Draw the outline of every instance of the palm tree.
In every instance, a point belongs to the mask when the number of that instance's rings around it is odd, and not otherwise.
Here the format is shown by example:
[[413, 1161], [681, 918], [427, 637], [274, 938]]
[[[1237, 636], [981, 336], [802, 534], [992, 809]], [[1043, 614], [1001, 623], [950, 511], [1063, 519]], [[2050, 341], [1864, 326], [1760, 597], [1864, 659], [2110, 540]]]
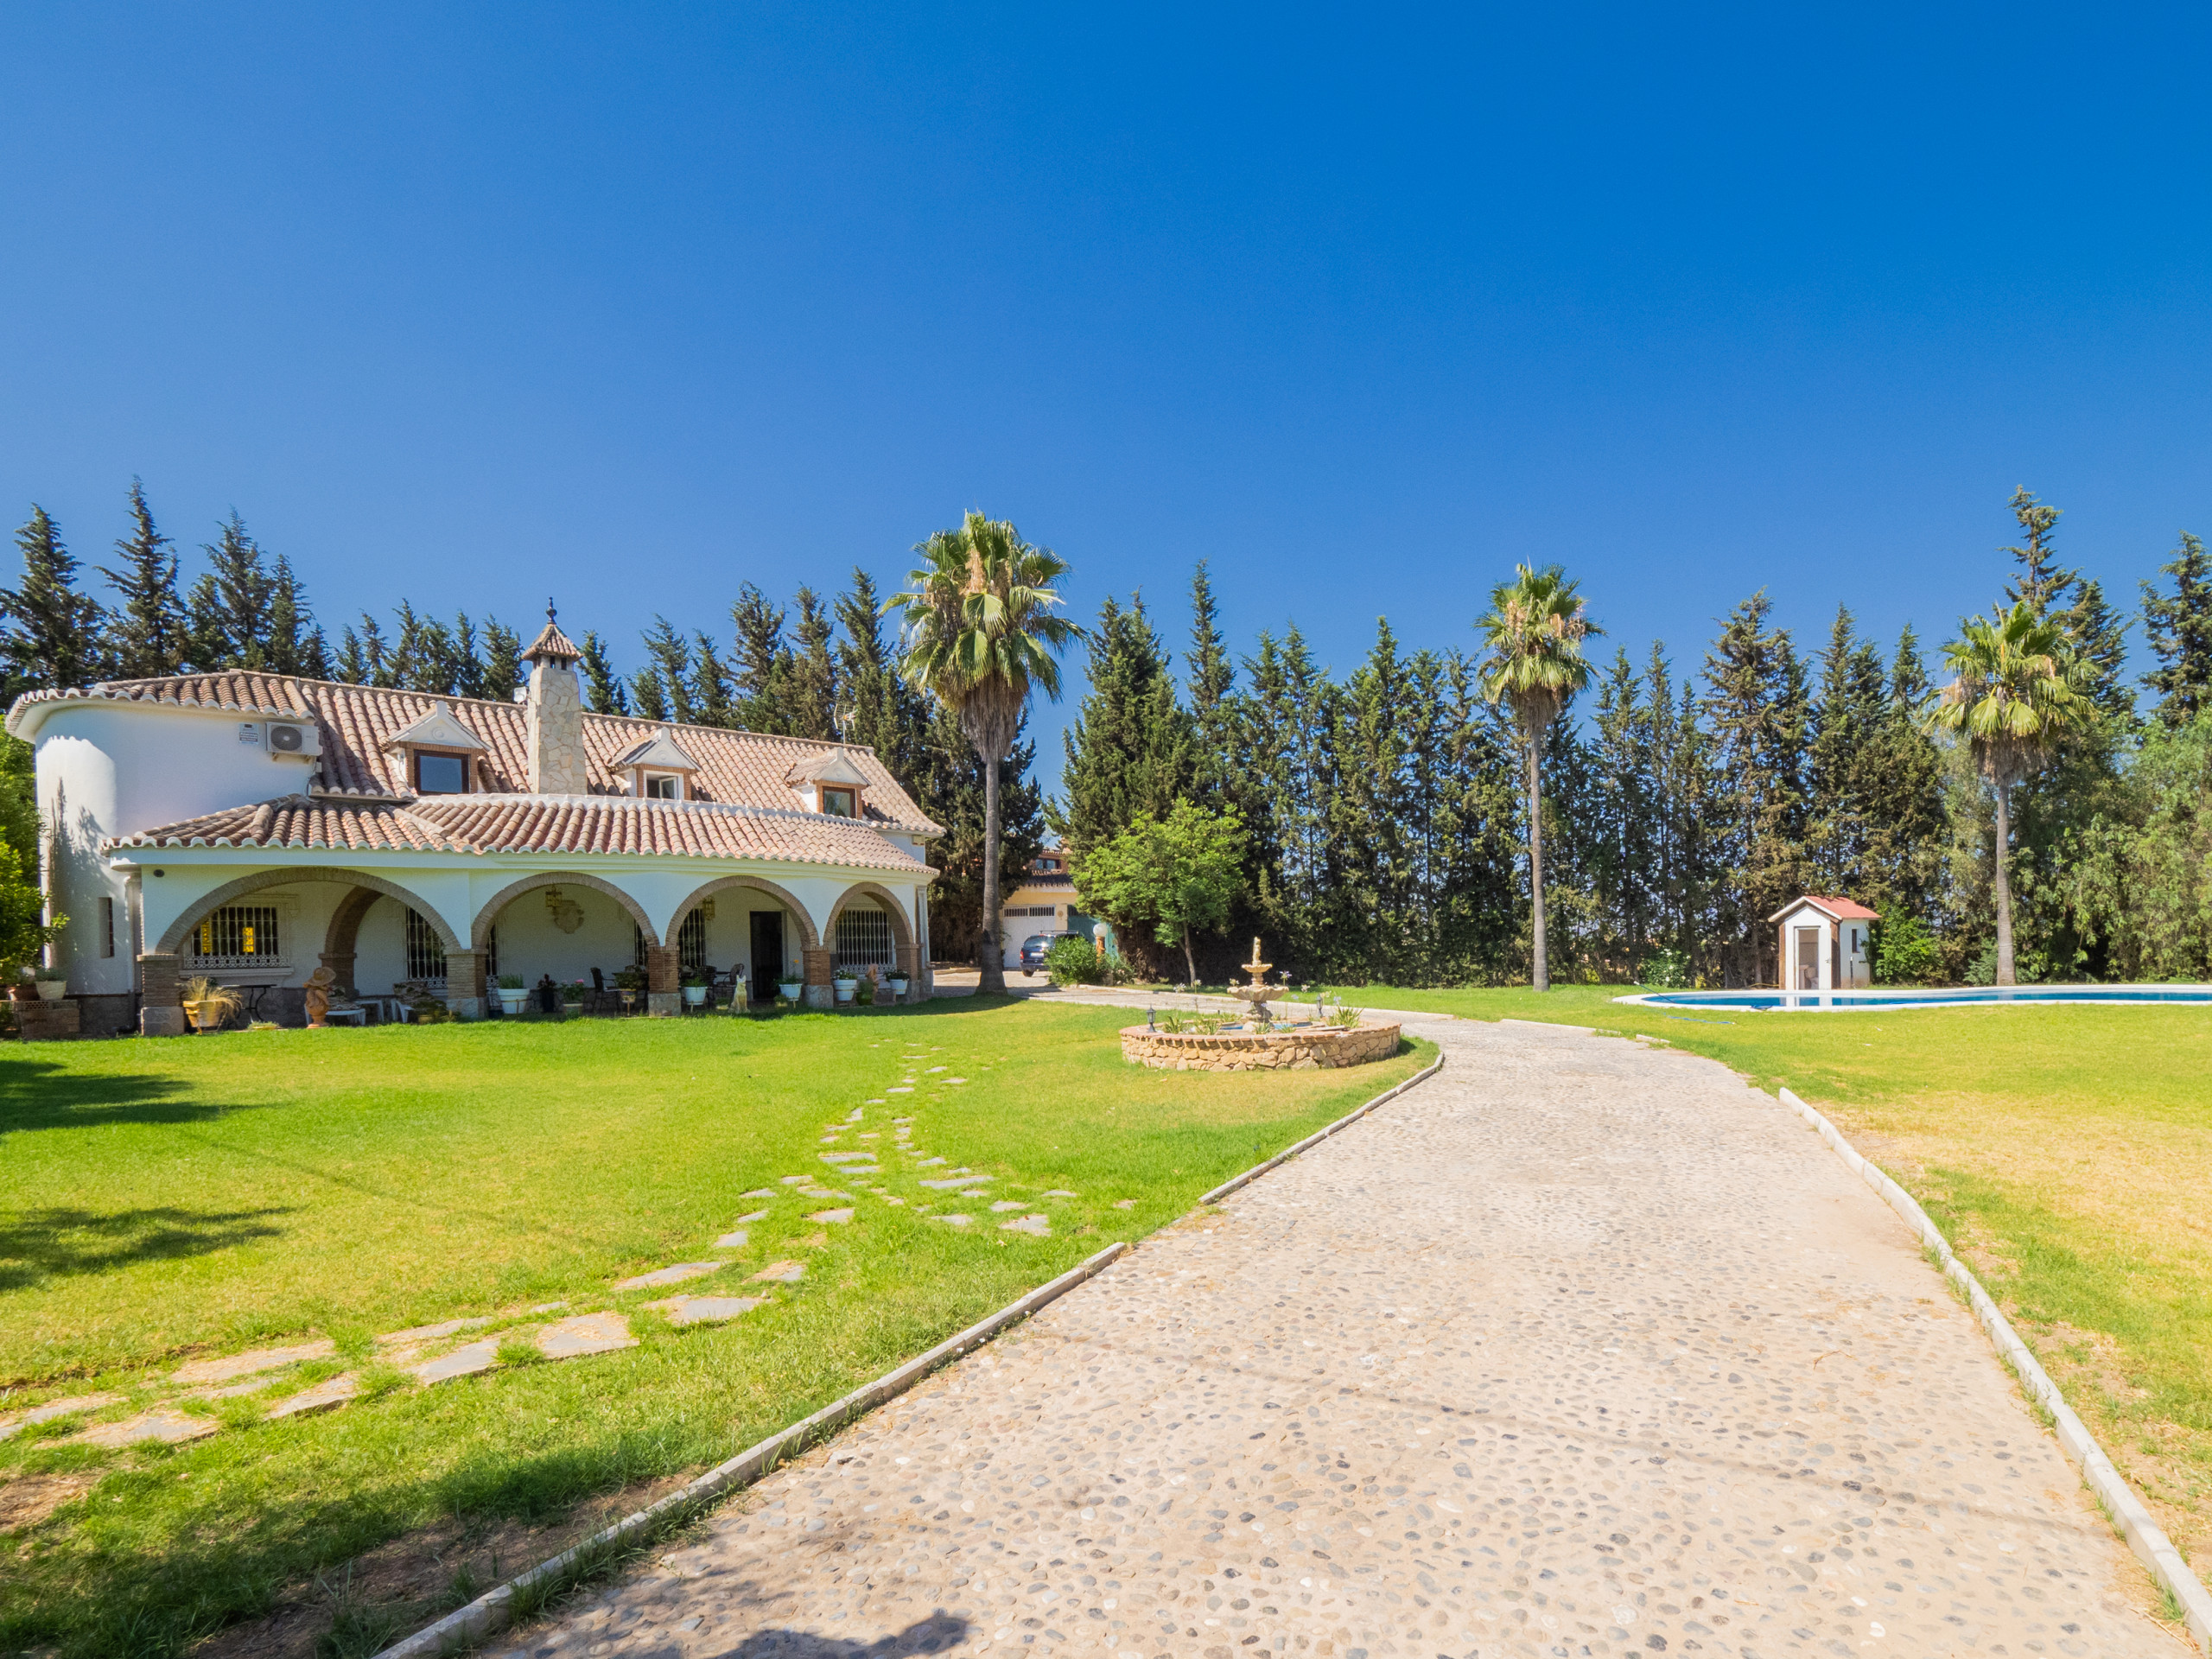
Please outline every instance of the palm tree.
[[1477, 622], [1489, 651], [1481, 666], [1487, 700], [1509, 704], [1526, 749], [1529, 846], [1534, 925], [1533, 983], [1537, 991], [1549, 990], [1542, 865], [1541, 758], [1548, 729], [1588, 680], [1591, 667], [1582, 654], [1583, 640], [1603, 632], [1587, 620], [1577, 586], [1556, 563], [1539, 570], [1524, 564], [1516, 566], [1516, 579], [1493, 588], [1491, 612]]
[[938, 698], [956, 715], [986, 771], [981, 992], [1004, 992], [1003, 964], [999, 942], [1001, 812], [998, 769], [1014, 743], [1033, 684], [1057, 702], [1060, 685], [1058, 652], [1081, 633], [1073, 623], [1052, 613], [1062, 601], [1052, 585], [1068, 575], [1070, 566], [1053, 553], [1024, 543], [1013, 524], [969, 512], [960, 528], [938, 531], [914, 549], [925, 562], [910, 572], [907, 588], [887, 600], [883, 611], [903, 613], [903, 673], [916, 688]]
[[1997, 984], [2017, 983], [2009, 872], [2010, 792], [2013, 786], [2044, 765], [2063, 741], [2085, 731], [2097, 719], [2095, 706], [2083, 692], [2093, 666], [2072, 650], [2061, 620], [2042, 618], [2024, 598], [2010, 609], [1962, 620], [1960, 638], [1945, 645], [1945, 659], [1955, 677], [1929, 696], [1923, 709], [1931, 727], [1966, 736], [1995, 797], [1994, 890], [1997, 915]]

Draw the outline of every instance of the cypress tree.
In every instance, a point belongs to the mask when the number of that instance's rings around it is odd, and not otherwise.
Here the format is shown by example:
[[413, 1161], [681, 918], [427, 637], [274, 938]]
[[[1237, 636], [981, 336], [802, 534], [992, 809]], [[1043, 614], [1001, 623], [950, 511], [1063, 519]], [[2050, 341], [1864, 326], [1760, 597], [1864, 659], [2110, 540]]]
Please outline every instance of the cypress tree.
[[315, 624], [302, 587], [283, 554], [278, 554], [270, 574], [264, 659], [269, 671], [326, 680], [332, 676], [332, 669], [322, 631]]
[[146, 678], [175, 674], [184, 666], [188, 627], [177, 588], [178, 563], [170, 538], [158, 533], [141, 481], [135, 479], [127, 497], [132, 531], [115, 544], [122, 570], [102, 567], [103, 573], [121, 597], [113, 622], [115, 673], [122, 678]]
[[1889, 702], [1885, 669], [1871, 643], [1858, 637], [1848, 609], [1839, 606], [1828, 646], [1821, 655], [1821, 690], [1812, 709], [1807, 759], [1810, 880], [1822, 892], [1852, 896], [1870, 903], [1870, 842], [1884, 791], [1880, 770], [1886, 761], [1880, 739]]
[[781, 692], [786, 649], [783, 637], [786, 612], [771, 603], [753, 582], [744, 582], [731, 613], [735, 635], [731, 671], [738, 722], [747, 729], [766, 733], [785, 732]]
[[1732, 611], [1707, 658], [1705, 712], [1713, 733], [1719, 789], [1718, 830], [1729, 896], [1718, 918], [1723, 940], [1751, 949], [1738, 970], [1764, 974], [1766, 918], [1808, 887], [1810, 872], [1805, 853], [1805, 767], [1808, 702], [1803, 670], [1788, 631], [1769, 627], [1771, 604], [1763, 590]]
[[944, 758], [931, 748], [931, 702], [909, 683], [893, 660], [881, 630], [883, 607], [880, 592], [869, 574], [855, 567], [850, 589], [836, 602], [837, 673], [851, 710], [848, 741], [870, 747], [911, 797], [932, 817], [938, 817], [934, 803]]
[[[1239, 707], [1235, 696], [1234, 670], [1219, 624], [1206, 562], [1201, 559], [1194, 569], [1192, 588], [1192, 623], [1190, 650], [1185, 658], [1192, 724], [1191, 799], [1211, 813], [1246, 808], [1246, 791], [1237, 785], [1242, 774], [1236, 758]], [[1248, 857], [1252, 854], [1252, 841], [1248, 837]]]
[[219, 528], [218, 543], [201, 544], [210, 566], [194, 583], [187, 597], [189, 661], [201, 671], [270, 668], [267, 646], [274, 593], [272, 579], [262, 563], [262, 554], [235, 509]]
[[2063, 511], [2043, 503], [2022, 486], [2016, 488], [2007, 505], [2022, 530], [2024, 545], [2012, 545], [2000, 550], [2012, 556], [2021, 569], [2005, 588], [2008, 606], [2026, 600], [2039, 615], [2060, 602], [2077, 579], [2077, 572], [2057, 566], [2052, 548], [2056, 524]]
[[2172, 558], [2161, 568], [2161, 574], [2174, 578], [2174, 591], [2167, 595], [2148, 581], [2141, 584], [2146, 640], [2159, 665], [2144, 678], [2144, 684], [2160, 696], [2153, 714], [2169, 728], [2188, 727], [2212, 702], [2212, 564], [2199, 537], [2183, 531]]
[[691, 723], [694, 710], [691, 703], [692, 662], [690, 645], [664, 616], [656, 615], [654, 626], [643, 635], [648, 664], [632, 677], [632, 696], [638, 713], [648, 719]]
[[16, 538], [24, 561], [24, 575], [17, 588], [0, 591], [0, 655], [5, 658], [7, 702], [30, 690], [88, 685], [102, 677], [105, 613], [98, 601], [78, 591], [75, 583], [79, 563], [67, 550], [52, 518], [36, 505]]
[[483, 654], [480, 695], [486, 698], [503, 702], [510, 701], [527, 678], [520, 658], [524, 645], [518, 633], [487, 616], [483, 632]]
[[737, 725], [731, 697], [730, 675], [711, 637], [702, 630], [693, 634], [694, 657], [690, 698], [695, 722], [724, 728]]
[[1868, 772], [1871, 802], [1865, 816], [1867, 905], [1888, 912], [1894, 908], [1933, 926], [1936, 923], [1946, 824], [1944, 758], [1916, 717], [1931, 687], [1915, 632], [1909, 625], [1902, 630], [1888, 674], [1886, 697], [1872, 743], [1877, 759]]
[[1076, 858], [1123, 830], [1141, 814], [1163, 819], [1190, 787], [1191, 750], [1187, 716], [1178, 701], [1166, 652], [1138, 597], [1126, 611], [1109, 597], [1103, 604], [1098, 627], [1089, 638], [1090, 690], [1064, 738], [1063, 798], [1053, 823]]
[[783, 677], [785, 729], [792, 735], [832, 741], [839, 737], [838, 688], [832, 648], [834, 626], [830, 613], [812, 589], [801, 586], [795, 596], [799, 613], [794, 629], [796, 650], [789, 654]]
[[632, 711], [621, 677], [615, 671], [604, 643], [595, 632], [588, 630], [579, 644], [586, 709], [592, 712], [609, 715], [626, 715]]

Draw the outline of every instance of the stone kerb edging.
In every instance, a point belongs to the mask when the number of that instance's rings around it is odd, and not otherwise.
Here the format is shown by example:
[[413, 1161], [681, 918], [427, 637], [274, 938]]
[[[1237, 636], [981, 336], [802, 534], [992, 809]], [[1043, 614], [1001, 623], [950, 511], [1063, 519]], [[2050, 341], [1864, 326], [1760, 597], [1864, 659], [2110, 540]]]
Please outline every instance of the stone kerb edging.
[[825, 1434], [913, 1387], [938, 1368], [1088, 1281], [1131, 1247], [1117, 1241], [1067, 1272], [908, 1362], [734, 1457], [677, 1491], [505, 1583], [453, 1613], [380, 1652], [376, 1659], [430, 1659], [474, 1646], [507, 1626], [518, 1595], [542, 1586], [556, 1586], [568, 1576], [626, 1544], [644, 1542], [663, 1524], [678, 1520], [712, 1500], [753, 1482]]
[[1200, 1205], [1215, 1203], [1264, 1174], [1330, 1138], [1441, 1070], [1445, 1056], [1440, 1050], [1434, 1062], [1300, 1142], [1205, 1193], [1198, 1200]]
[[2015, 1374], [2027, 1395], [2050, 1414], [2056, 1438], [2132, 1549], [2183, 1611], [2187, 1627], [2201, 1649], [2212, 1654], [2212, 1598], [2003, 1313], [1916, 1199], [1889, 1176], [1859, 1153], [1825, 1116], [1783, 1087], [1779, 1098], [1804, 1119], [1849, 1167], [1911, 1226], [1936, 1259], [1942, 1271], [1960, 1288], [2004, 1361]]

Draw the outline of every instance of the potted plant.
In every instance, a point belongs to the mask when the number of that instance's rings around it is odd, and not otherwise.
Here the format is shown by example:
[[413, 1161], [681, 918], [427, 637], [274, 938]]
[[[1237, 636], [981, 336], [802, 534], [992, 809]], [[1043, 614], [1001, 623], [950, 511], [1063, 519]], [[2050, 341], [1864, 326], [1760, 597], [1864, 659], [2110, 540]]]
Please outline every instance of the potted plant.
[[887, 982], [893, 995], [903, 1001], [907, 995], [909, 978], [904, 972], [894, 970], [888, 976]]
[[680, 987], [684, 1006], [692, 1008], [702, 1007], [706, 1002], [709, 988], [709, 982], [702, 975], [687, 974], [683, 977]]
[[787, 976], [779, 982], [779, 988], [783, 1000], [794, 1003], [799, 1001], [804, 983], [798, 976]]
[[840, 968], [833, 972], [833, 982], [836, 1001], [840, 1003], [853, 1001], [858, 982], [857, 977], [850, 969]]
[[571, 1014], [581, 1013], [585, 990], [584, 982], [580, 979], [563, 985], [561, 994], [565, 1010]]
[[61, 969], [41, 966], [35, 972], [36, 994], [41, 1001], [50, 1003], [59, 1002], [67, 993], [67, 976]]
[[508, 1015], [517, 1015], [525, 1011], [528, 992], [524, 977], [518, 974], [501, 974], [498, 979], [497, 994], [502, 1014]]
[[871, 977], [861, 979], [857, 983], [854, 1000], [858, 1006], [872, 1006], [876, 999], [875, 981]]
[[181, 1001], [195, 1031], [201, 1033], [216, 1029], [243, 1005], [238, 992], [203, 976], [187, 980], [181, 988]]

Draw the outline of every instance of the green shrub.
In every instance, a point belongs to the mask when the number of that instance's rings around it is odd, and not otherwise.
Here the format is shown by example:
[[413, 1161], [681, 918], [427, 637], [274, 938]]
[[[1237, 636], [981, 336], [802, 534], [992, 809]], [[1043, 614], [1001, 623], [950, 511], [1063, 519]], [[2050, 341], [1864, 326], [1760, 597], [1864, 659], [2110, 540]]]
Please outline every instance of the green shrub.
[[1645, 957], [1637, 970], [1637, 982], [1643, 986], [1658, 988], [1682, 988], [1688, 984], [1688, 964], [1681, 953], [1662, 950]]
[[1059, 985], [1104, 983], [1109, 979], [1109, 967], [1090, 940], [1074, 934], [1055, 939], [1045, 953], [1044, 964], [1052, 984]]
[[511, 990], [525, 988], [525, 982], [522, 975], [503, 973], [498, 976], [497, 985], [499, 988]]
[[[1920, 918], [1903, 910], [1894, 908], [1885, 911], [1872, 929], [1872, 950], [1874, 976], [1878, 982], [1894, 985], [1923, 983], [1936, 973], [1940, 957], [1939, 945]], [[1993, 983], [1994, 976], [1994, 945], [1988, 950], [1989, 963], [1986, 978], [1975, 982], [1969, 969], [1969, 982]]]

